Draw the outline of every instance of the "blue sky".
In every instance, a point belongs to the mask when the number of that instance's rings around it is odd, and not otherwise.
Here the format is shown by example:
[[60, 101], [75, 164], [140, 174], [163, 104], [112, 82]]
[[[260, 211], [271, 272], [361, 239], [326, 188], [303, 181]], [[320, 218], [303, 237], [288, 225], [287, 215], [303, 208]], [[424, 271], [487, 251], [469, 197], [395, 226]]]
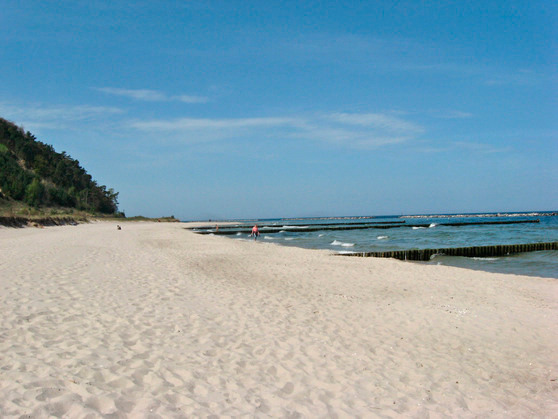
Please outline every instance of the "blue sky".
[[549, 1], [303, 1], [0, 1], [0, 116], [23, 126], [41, 140], [75, 157], [98, 182], [119, 191], [120, 208], [128, 215], [173, 215], [185, 220], [196, 219], [496, 211], [558, 210], [558, 132], [557, 73], [558, 3]]

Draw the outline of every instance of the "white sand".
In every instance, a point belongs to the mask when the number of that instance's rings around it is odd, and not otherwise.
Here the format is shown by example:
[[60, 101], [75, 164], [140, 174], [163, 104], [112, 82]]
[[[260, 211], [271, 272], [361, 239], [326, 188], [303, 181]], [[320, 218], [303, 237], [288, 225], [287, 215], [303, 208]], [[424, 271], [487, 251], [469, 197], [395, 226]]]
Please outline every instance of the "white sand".
[[556, 417], [558, 407], [558, 280], [496, 274], [370, 258], [347, 258], [314, 251], [194, 234], [183, 229], [184, 224], [124, 223], [120, 232], [114, 223], [101, 222], [78, 226], [14, 229], [0, 227], [0, 417], [206, 417], [210, 415], [245, 417], [505, 417]]

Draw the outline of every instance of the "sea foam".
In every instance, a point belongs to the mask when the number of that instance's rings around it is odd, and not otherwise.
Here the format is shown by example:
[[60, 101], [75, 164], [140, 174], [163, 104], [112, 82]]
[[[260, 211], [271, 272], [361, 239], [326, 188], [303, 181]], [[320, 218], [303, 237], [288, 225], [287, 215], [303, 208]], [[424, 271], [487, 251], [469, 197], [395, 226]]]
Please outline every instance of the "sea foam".
[[331, 241], [331, 245], [336, 246], [348, 247], [352, 247], [356, 244], [352, 243], [347, 243], [336, 240], [335, 239], [332, 243]]

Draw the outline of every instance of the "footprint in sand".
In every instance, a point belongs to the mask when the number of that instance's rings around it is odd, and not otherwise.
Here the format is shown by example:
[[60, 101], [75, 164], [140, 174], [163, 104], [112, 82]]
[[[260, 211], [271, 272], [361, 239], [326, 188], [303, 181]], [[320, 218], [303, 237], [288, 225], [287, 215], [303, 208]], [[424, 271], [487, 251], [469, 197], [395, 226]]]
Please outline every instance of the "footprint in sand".
[[293, 393], [294, 389], [294, 384], [291, 382], [287, 382], [283, 387], [281, 390], [281, 392], [285, 395], [289, 395]]

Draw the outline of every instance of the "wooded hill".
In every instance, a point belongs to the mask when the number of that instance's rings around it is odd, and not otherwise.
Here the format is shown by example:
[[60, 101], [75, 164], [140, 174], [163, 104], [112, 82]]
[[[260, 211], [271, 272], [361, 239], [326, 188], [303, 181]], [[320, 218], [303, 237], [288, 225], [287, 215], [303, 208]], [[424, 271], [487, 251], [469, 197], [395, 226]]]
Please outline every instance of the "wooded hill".
[[0, 118], [0, 199], [20, 201], [32, 207], [58, 207], [71, 208], [92, 213], [109, 214], [116, 214], [118, 208], [117, 193], [111, 188], [107, 190], [106, 186], [100, 185], [82, 168], [77, 160], [73, 159], [64, 152], [60, 153], [56, 152], [52, 146], [38, 141], [35, 136], [3, 118]]

